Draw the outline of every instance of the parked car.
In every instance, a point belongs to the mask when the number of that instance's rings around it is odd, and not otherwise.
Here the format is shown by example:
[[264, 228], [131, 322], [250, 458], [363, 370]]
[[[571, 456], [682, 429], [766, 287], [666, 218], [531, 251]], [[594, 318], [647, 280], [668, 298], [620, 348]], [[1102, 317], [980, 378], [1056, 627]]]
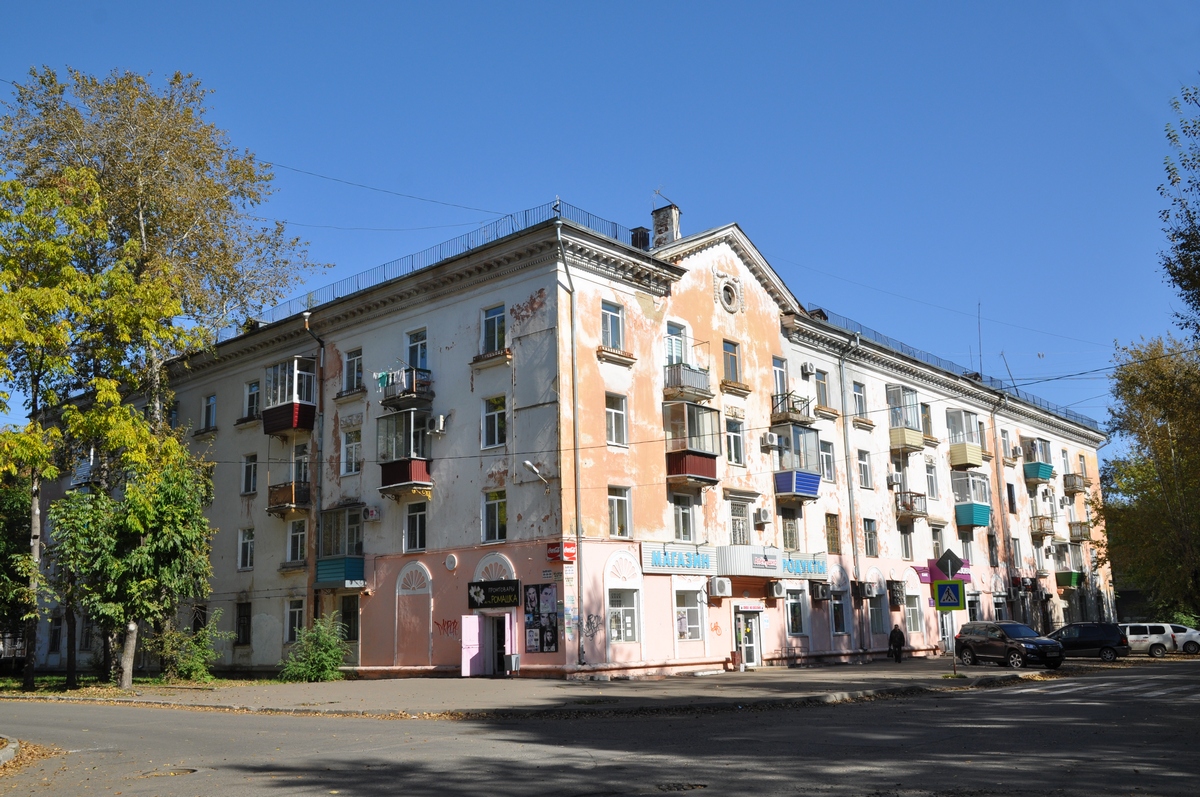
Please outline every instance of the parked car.
[[1058, 641], [1041, 636], [1033, 629], [1023, 623], [1002, 621], [998, 622], [969, 622], [964, 624], [955, 638], [955, 653], [965, 666], [984, 661], [994, 661], [1013, 668], [1019, 668], [1032, 664], [1040, 664], [1050, 669], [1057, 669], [1063, 663], [1063, 645]]
[[1169, 651], [1173, 651], [1177, 649], [1174, 635], [1169, 624], [1121, 624], [1122, 630], [1126, 633], [1132, 652], [1143, 653], [1155, 658], [1161, 658]]
[[1080, 622], [1066, 625], [1047, 635], [1051, 639], [1059, 641], [1063, 647], [1064, 657], [1097, 657], [1106, 662], [1113, 662], [1119, 657], [1128, 656], [1131, 650], [1128, 638], [1119, 625], [1115, 623]]
[[1200, 652], [1200, 630], [1176, 624], [1171, 624], [1172, 633], [1174, 633], [1177, 647], [1185, 653], [1190, 655], [1194, 655]]

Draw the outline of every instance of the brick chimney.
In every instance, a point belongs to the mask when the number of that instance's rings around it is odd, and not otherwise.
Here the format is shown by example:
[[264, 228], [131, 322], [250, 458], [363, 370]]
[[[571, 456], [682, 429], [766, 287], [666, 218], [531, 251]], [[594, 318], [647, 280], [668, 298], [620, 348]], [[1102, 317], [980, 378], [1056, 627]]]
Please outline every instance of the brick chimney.
[[680, 227], [680, 220], [681, 212], [675, 204], [670, 204], [652, 211], [653, 241], [653, 247], [657, 248], [675, 242], [681, 238]]

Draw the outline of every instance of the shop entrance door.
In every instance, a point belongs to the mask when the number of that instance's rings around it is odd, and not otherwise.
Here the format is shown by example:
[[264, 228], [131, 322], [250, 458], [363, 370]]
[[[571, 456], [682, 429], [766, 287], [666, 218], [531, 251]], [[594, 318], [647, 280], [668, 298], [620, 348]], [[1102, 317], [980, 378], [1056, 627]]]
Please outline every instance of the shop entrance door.
[[747, 667], [760, 665], [759, 616], [758, 612], [736, 612], [734, 616], [735, 622], [735, 632], [738, 651], [741, 655], [741, 659]]

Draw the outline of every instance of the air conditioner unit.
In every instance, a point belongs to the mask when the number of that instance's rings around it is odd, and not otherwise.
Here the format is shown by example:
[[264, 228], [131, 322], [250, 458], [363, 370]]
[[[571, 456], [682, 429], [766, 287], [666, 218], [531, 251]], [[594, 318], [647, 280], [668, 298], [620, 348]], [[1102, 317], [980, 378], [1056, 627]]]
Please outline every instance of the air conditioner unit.
[[893, 488], [900, 487], [902, 483], [902, 476], [898, 473], [889, 473], [887, 476], [887, 488]]
[[802, 378], [807, 378], [813, 375], [816, 369], [814, 363], [810, 361], [801, 363], [800, 368], [800, 373]]
[[830, 600], [831, 596], [830, 584], [823, 582], [810, 582], [810, 590], [811, 600], [816, 601], [823, 601]]
[[1059, 504], [1060, 508], [1065, 508], [1068, 504], [1068, 500], [1066, 496], [1062, 496], [1059, 500]]
[[780, 445], [780, 439], [778, 434], [770, 432], [768, 432], [761, 435], [760, 442], [761, 449], [779, 449]]
[[732, 597], [732, 584], [730, 579], [721, 577], [710, 577], [708, 584], [708, 593], [710, 597]]
[[362, 509], [362, 521], [375, 522], [381, 520], [381, 508], [374, 506], [364, 506]]
[[775, 581], [768, 581], [766, 584], [766, 597], [774, 599], [786, 598], [786, 588], [782, 581]]
[[873, 598], [879, 596], [879, 588], [877, 584], [868, 582], [863, 584], [863, 596], [867, 598]]
[[443, 434], [445, 431], [445, 423], [446, 419], [445, 415], [432, 415], [428, 417], [426, 426], [429, 433], [436, 434]]
[[771, 519], [771, 510], [766, 508], [759, 508], [754, 510], [753, 515], [753, 521], [755, 525], [765, 525], [770, 523]]

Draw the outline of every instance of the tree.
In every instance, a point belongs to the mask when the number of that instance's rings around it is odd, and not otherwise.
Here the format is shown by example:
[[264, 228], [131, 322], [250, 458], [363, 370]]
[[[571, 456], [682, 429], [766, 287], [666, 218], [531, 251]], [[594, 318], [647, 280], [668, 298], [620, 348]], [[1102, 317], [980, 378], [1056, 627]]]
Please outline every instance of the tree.
[[24, 594], [29, 583], [19, 567], [24, 552], [28, 550], [30, 501], [29, 485], [26, 480], [12, 475], [0, 476], [0, 635], [18, 633], [27, 602]]
[[1125, 454], [1108, 460], [1102, 471], [1104, 503], [1092, 505], [1106, 529], [1105, 555], [1114, 567], [1163, 605], [1200, 614], [1200, 351], [1191, 343], [1169, 337], [1119, 349], [1110, 389], [1114, 400], [1109, 427]]
[[1161, 263], [1168, 281], [1172, 283], [1189, 310], [1176, 314], [1177, 322], [1194, 334], [1200, 334], [1200, 86], [1183, 87], [1180, 97], [1171, 102], [1177, 121], [1167, 125], [1166, 133], [1172, 152], [1165, 160], [1167, 182], [1159, 186], [1159, 192], [1170, 204], [1161, 213], [1169, 248], [1161, 254]]

